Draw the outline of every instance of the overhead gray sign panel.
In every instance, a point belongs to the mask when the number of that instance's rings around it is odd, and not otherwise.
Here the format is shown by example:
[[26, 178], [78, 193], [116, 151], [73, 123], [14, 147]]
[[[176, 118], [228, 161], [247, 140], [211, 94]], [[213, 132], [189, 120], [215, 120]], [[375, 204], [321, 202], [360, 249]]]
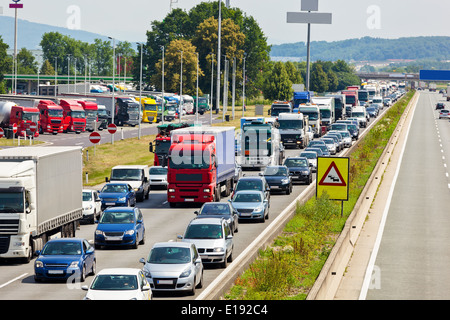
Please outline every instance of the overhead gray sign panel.
[[307, 12], [287, 12], [287, 23], [298, 23], [321, 24], [332, 24], [332, 14], [330, 13]]
[[301, 3], [301, 11], [318, 11], [318, 0], [302, 0]]

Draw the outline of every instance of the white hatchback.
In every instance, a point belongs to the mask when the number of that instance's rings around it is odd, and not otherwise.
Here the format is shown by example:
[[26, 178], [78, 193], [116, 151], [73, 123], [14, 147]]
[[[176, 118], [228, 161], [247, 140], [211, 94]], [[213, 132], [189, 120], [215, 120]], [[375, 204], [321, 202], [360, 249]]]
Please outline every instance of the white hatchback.
[[153, 296], [150, 285], [147, 280], [142, 270], [134, 268], [107, 268], [97, 273], [90, 286], [82, 286], [83, 290], [88, 291], [83, 300], [151, 300]]

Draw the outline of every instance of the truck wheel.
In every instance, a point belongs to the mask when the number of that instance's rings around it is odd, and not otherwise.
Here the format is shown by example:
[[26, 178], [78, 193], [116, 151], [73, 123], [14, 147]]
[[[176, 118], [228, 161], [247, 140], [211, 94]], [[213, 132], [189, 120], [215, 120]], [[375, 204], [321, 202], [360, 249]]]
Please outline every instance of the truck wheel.
[[169, 204], [171, 208], [175, 208], [176, 207], [176, 203], [172, 202], [169, 202]]

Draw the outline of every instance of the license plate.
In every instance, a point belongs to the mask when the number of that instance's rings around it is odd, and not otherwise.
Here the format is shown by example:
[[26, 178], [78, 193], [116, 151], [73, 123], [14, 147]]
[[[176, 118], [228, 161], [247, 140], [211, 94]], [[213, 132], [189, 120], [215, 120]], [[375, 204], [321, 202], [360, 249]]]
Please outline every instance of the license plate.
[[65, 272], [62, 270], [48, 270], [48, 274], [62, 274]]
[[185, 198], [184, 201], [187, 202], [194, 202], [194, 199], [189, 198]]
[[122, 240], [122, 236], [109, 236], [104, 238], [107, 240], [114, 241]]
[[105, 205], [109, 206], [113, 206], [116, 204], [113, 202], [108, 202], [106, 203], [105, 204]]
[[240, 216], [244, 217], [248, 217], [251, 216], [251, 213], [240, 213]]
[[158, 279], [157, 284], [161, 284], [164, 285], [162, 284], [171, 285], [173, 284], [173, 280], [159, 280]]

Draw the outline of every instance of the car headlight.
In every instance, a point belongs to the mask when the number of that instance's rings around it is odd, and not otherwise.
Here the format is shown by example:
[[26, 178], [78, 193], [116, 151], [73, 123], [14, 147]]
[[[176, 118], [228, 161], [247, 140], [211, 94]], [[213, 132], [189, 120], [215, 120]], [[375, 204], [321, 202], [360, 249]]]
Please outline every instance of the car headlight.
[[127, 235], [133, 235], [135, 231], [133, 230], [128, 230], [124, 233]]
[[43, 268], [44, 266], [42, 261], [36, 261], [35, 263], [35, 267], [38, 268]]
[[216, 247], [215, 249], [214, 247], [214, 252], [224, 252], [224, 248], [222, 247]]
[[289, 179], [283, 179], [282, 178], [281, 183], [285, 184], [289, 183]]
[[93, 207], [94, 206], [90, 205], [86, 207], [85, 206], [84, 210], [91, 210]]
[[100, 230], [96, 230], [95, 233], [95, 235], [104, 235], [104, 232]]
[[168, 189], [168, 192], [175, 192], [175, 189]]
[[209, 188], [205, 188], [204, 190], [203, 188], [203, 192], [209, 193], [211, 190]]
[[79, 262], [77, 261], [73, 261], [69, 266], [69, 268], [77, 268], [79, 266]]
[[255, 209], [254, 210], [255, 213], [258, 213], [263, 211], [265, 209], [261, 206], [260, 206]]
[[310, 172], [306, 171], [301, 172], [306, 175], [309, 174], [309, 173]]
[[126, 201], [126, 197], [122, 197], [117, 199], [119, 200], [117, 201], [121, 202], [125, 202]]
[[182, 272], [179, 277], [182, 278], [188, 277], [191, 273], [191, 268], [188, 268]]

